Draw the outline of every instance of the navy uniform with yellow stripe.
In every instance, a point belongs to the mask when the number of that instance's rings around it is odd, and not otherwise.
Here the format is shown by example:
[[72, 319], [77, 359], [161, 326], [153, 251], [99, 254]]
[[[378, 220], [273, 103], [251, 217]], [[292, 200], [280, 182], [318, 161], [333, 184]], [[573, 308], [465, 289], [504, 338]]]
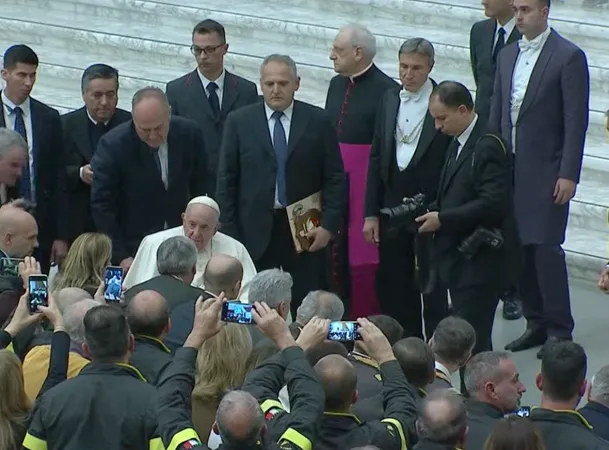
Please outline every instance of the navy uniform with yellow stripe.
[[130, 357], [130, 363], [138, 369], [150, 384], [157, 385], [164, 370], [168, 367], [172, 360], [172, 355], [170, 350], [160, 339], [145, 335], [135, 334], [135, 347]]
[[605, 441], [594, 433], [591, 426], [581, 414], [576, 411], [572, 411], [564, 410], [558, 411], [542, 408], [533, 408], [529, 417], [539, 429], [543, 437], [546, 449], [555, 450], [573, 450], [577, 449], [586, 450], [604, 450], [609, 449], [609, 443]]
[[400, 366], [396, 359], [384, 363], [380, 367], [383, 383], [382, 392], [384, 408], [384, 419], [362, 423], [355, 415], [329, 412], [325, 412], [323, 418], [319, 435], [315, 445], [315, 450], [349, 449], [368, 445], [372, 445], [384, 450], [406, 450], [408, 446], [414, 445], [416, 439], [415, 423], [418, 411], [415, 389], [408, 384]]
[[147, 383], [139, 371], [129, 364], [121, 364], [92, 362], [82, 369], [79, 375], [58, 385], [37, 400], [32, 415], [32, 420], [22, 446], [29, 450], [90, 450], [101, 449], [160, 450], [164, 449], [161, 439], [157, 432], [156, 389]]
[[353, 365], [357, 373], [357, 382], [358, 398], [361, 400], [380, 395], [382, 390], [383, 385], [381, 372], [378, 364], [375, 360], [364, 354], [354, 351], [349, 354], [348, 359]]

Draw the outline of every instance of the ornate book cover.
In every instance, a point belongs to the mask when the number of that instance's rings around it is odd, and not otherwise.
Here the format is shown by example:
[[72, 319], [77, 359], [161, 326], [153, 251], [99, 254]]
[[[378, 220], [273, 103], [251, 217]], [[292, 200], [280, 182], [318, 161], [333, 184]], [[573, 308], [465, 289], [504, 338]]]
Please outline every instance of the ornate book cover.
[[297, 253], [301, 253], [309, 249], [311, 242], [306, 236], [309, 231], [319, 226], [321, 222], [321, 192], [319, 191], [311, 195], [286, 207], [286, 212], [288, 216], [290, 226], [295, 247]]

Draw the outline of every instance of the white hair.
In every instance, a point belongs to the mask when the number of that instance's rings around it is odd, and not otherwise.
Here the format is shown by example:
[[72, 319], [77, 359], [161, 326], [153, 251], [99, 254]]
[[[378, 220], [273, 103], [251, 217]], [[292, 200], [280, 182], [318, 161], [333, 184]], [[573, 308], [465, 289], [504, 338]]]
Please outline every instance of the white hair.
[[609, 406], [609, 365], [601, 368], [593, 377], [591, 381], [590, 398], [591, 400], [596, 401], [606, 406]]
[[372, 61], [376, 54], [377, 49], [375, 36], [364, 26], [360, 24], [352, 23], [353, 24], [348, 24], [340, 28], [339, 33], [345, 32], [349, 37], [349, 42], [355, 47], [361, 48], [364, 56]]
[[300, 324], [304, 325], [310, 321], [315, 316], [324, 319], [329, 319], [333, 321], [340, 321], [344, 313], [344, 305], [340, 297], [330, 292], [319, 290], [308, 292], [297, 311], [297, 315], [296, 319]]

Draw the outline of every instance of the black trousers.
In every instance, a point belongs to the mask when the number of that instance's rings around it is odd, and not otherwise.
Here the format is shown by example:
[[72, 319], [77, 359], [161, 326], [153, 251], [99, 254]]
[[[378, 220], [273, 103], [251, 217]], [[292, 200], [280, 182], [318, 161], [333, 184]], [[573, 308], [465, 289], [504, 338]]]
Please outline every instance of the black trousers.
[[[381, 312], [394, 318], [403, 326], [405, 337], [414, 336], [429, 340], [437, 325], [448, 313], [447, 290], [442, 288], [434, 290], [427, 295], [422, 295], [417, 276], [415, 242], [416, 235], [402, 227], [391, 231], [381, 229], [379, 248], [379, 265], [377, 270], [376, 289]], [[424, 245], [431, 245], [430, 241]]]
[[285, 209], [276, 209], [274, 213], [273, 226], [271, 232], [271, 239], [268, 246], [263, 254], [255, 263], [256, 269], [260, 271], [273, 268], [279, 268], [291, 274], [293, 280], [291, 308], [292, 319], [296, 319], [296, 311], [305, 296], [313, 290], [327, 289], [325, 263], [326, 265], [326, 256], [323, 249], [314, 253], [305, 252], [297, 254], [294, 245]]

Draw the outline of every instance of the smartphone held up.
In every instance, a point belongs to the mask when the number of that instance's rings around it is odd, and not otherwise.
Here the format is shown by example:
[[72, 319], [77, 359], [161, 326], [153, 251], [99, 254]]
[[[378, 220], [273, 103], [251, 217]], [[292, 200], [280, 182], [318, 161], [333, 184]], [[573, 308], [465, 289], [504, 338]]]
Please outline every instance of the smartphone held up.
[[48, 306], [48, 280], [46, 275], [30, 275], [28, 281], [28, 308], [31, 314], [38, 313], [40, 306]]
[[107, 303], [119, 303], [121, 300], [122, 288], [124, 273], [123, 269], [121, 267], [109, 266], [105, 268], [104, 277], [104, 298]]

